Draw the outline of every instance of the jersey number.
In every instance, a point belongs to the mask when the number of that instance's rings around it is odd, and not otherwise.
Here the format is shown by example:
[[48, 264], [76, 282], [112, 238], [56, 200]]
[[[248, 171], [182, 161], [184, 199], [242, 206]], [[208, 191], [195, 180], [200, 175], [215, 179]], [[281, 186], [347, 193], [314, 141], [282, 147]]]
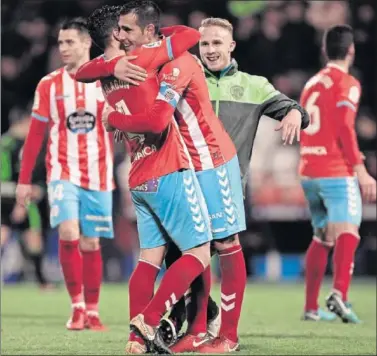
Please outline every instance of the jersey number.
[[64, 196], [64, 188], [63, 184], [58, 184], [54, 187], [50, 186], [48, 190], [48, 192], [49, 198], [51, 203], [55, 201], [56, 200], [62, 200]]
[[311, 135], [313, 135], [319, 132], [321, 126], [320, 119], [320, 110], [318, 106], [317, 107], [316, 102], [320, 94], [319, 92], [313, 92], [309, 97], [308, 99], [305, 107], [307, 111], [310, 116], [310, 125], [304, 130], [306, 134]]
[[125, 115], [129, 115], [131, 114], [124, 100], [119, 100], [115, 105], [116, 110], [121, 113]]

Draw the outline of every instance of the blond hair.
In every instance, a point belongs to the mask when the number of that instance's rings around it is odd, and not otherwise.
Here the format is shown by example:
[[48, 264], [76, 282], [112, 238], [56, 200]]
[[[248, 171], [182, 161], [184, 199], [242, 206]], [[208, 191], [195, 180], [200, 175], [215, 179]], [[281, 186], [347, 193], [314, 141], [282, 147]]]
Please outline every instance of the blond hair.
[[210, 17], [203, 20], [202, 19], [201, 26], [199, 27], [204, 27], [204, 28], [213, 26], [217, 26], [225, 29], [229, 31], [232, 36], [233, 36], [233, 26], [227, 19]]

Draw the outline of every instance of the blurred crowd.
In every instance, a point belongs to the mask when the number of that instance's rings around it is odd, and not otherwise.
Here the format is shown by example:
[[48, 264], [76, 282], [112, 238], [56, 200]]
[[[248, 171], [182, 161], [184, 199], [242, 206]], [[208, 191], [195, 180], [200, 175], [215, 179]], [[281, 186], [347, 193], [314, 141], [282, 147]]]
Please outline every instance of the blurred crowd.
[[[210, 16], [227, 18], [233, 23], [237, 45], [234, 55], [241, 69], [251, 74], [266, 76], [281, 92], [298, 100], [304, 82], [324, 64], [321, 55], [321, 37], [325, 29], [336, 24], [350, 23], [354, 28], [356, 39], [356, 59], [353, 73], [362, 83], [363, 93], [356, 125], [361, 149], [366, 157], [366, 164], [372, 175], [377, 176], [375, 151], [377, 98], [376, 45], [376, 15], [374, 5], [375, 0], [325, 1], [266, 1], [188, 0], [155, 0], [163, 10], [162, 25], [184, 24], [198, 28], [202, 19]], [[89, 15], [94, 9], [102, 4], [122, 4], [125, 0], [4, 0], [2, 4], [2, 59], [1, 63], [2, 87], [2, 134], [18, 118], [29, 111], [34, 91], [39, 80], [47, 73], [61, 66], [56, 41], [56, 37], [59, 21], [65, 17]], [[297, 145], [290, 147], [282, 146], [279, 134], [274, 132], [274, 121], [264, 117], [257, 133], [250, 173], [248, 209], [262, 215], [258, 207], [279, 204], [297, 206], [302, 210], [305, 202], [297, 177], [298, 150]], [[117, 177], [121, 177], [119, 191], [127, 191], [122, 180], [127, 169], [124, 151], [118, 151], [116, 159]], [[120, 215], [132, 217], [127, 194], [117, 195], [120, 200]], [[98, 55], [99, 51], [95, 46], [92, 50], [92, 56]], [[275, 211], [275, 216], [287, 211], [283, 209]]]

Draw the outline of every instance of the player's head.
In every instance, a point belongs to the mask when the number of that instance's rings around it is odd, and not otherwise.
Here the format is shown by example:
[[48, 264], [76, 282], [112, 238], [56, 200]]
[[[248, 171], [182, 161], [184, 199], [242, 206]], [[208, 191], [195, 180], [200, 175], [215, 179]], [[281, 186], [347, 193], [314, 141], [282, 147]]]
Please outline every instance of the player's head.
[[228, 20], [219, 18], [208, 18], [203, 20], [199, 29], [201, 36], [199, 44], [200, 53], [202, 61], [207, 67], [209, 69], [213, 71], [220, 71], [230, 65], [231, 61], [231, 54], [235, 48], [235, 42], [233, 39], [233, 26]]
[[94, 11], [89, 17], [87, 23], [89, 33], [93, 41], [100, 49], [105, 50], [110, 44], [118, 28], [118, 21], [120, 9], [120, 6], [114, 6], [104, 5]]
[[84, 58], [89, 56], [89, 52], [91, 45], [91, 40], [88, 31], [87, 25], [85, 19], [78, 17], [76, 18], [64, 20], [61, 25], [58, 37], [58, 41], [59, 51], [61, 55], [63, 63], [66, 65], [74, 65]]
[[118, 37], [128, 51], [130, 51], [144, 44], [150, 43], [154, 40], [160, 29], [160, 16], [161, 12], [158, 6], [153, 1], [145, 0], [134, 0], [136, 1], [131, 1], [124, 5], [120, 11], [118, 26], [118, 30], [119, 32]]
[[325, 32], [323, 39], [323, 47], [324, 53], [328, 60], [332, 61], [337, 60], [347, 60], [351, 64], [353, 61], [355, 55], [355, 51], [353, 30], [350, 26], [346, 25], [338, 25], [332, 27]]

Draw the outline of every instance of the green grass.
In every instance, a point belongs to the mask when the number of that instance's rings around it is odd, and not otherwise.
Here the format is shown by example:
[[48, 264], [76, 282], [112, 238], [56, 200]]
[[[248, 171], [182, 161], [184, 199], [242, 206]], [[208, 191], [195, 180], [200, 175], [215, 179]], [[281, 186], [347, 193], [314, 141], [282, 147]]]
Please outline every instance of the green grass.
[[[327, 323], [303, 322], [299, 320], [301, 313], [303, 297], [303, 284], [254, 284], [250, 283], [248, 287], [241, 319], [240, 332], [242, 350], [239, 354], [262, 355], [320, 355], [376, 355], [376, 286], [371, 283], [354, 283], [351, 296], [356, 310], [365, 323], [358, 325], [343, 324], [339, 321]], [[56, 292], [42, 293], [32, 285], [3, 287], [1, 299], [2, 309], [2, 317], [1, 354], [6, 355], [122, 355], [128, 332], [128, 302], [126, 285], [105, 285], [101, 297], [101, 312], [103, 320], [111, 328], [107, 333], [81, 332], [69, 332], [65, 330], [65, 323], [68, 318], [70, 310], [68, 299], [63, 288]], [[212, 295], [219, 298], [219, 287], [214, 287]]]

